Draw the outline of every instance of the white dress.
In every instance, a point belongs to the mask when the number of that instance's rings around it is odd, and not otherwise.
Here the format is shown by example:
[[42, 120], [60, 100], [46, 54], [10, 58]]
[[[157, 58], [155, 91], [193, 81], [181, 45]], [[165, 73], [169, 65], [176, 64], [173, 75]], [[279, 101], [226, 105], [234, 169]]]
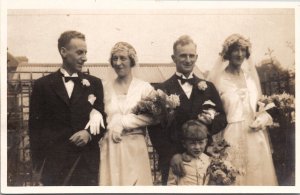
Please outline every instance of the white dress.
[[266, 186], [277, 185], [277, 180], [273, 163], [267, 131], [254, 131], [248, 127], [253, 122], [256, 105], [258, 99], [258, 95], [256, 87], [251, 77], [244, 73], [244, 77], [246, 82], [247, 88], [240, 88], [229, 74], [223, 71], [219, 79], [220, 79], [219, 86], [217, 86], [224, 108], [227, 118], [228, 124], [223, 132], [223, 136], [229, 143], [231, 147], [228, 148], [228, 158], [236, 168], [240, 169], [244, 173], [237, 177], [236, 185], [261, 185]]
[[[145, 116], [131, 114], [132, 109], [142, 97], [148, 95], [153, 89], [149, 83], [133, 78], [129, 87], [127, 95], [118, 95], [114, 90], [112, 83], [108, 83], [104, 86], [105, 98], [104, 97], [105, 104], [105, 110], [107, 114], [108, 131], [100, 142], [100, 176], [99, 180], [101, 185], [110, 186], [121, 186], [144, 185], [153, 185], [150, 165], [146, 143], [145, 138], [145, 127], [151, 123], [151, 119]], [[122, 141], [118, 143], [113, 142], [111, 134], [113, 127], [110, 123], [114, 117], [121, 117], [125, 128], [122, 133]]]

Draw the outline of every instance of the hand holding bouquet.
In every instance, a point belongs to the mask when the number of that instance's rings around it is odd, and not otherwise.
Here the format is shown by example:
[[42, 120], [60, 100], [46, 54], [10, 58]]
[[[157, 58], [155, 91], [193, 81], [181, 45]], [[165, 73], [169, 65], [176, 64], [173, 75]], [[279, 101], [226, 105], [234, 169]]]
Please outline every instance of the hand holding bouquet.
[[258, 102], [258, 104], [259, 108], [254, 121], [250, 126], [252, 128], [257, 129], [261, 129], [267, 127], [265, 126], [274, 127], [278, 127], [280, 122], [281, 123], [294, 123], [295, 121], [295, 101], [294, 96], [286, 93], [282, 93], [284, 94], [274, 94], [270, 96], [262, 96]]

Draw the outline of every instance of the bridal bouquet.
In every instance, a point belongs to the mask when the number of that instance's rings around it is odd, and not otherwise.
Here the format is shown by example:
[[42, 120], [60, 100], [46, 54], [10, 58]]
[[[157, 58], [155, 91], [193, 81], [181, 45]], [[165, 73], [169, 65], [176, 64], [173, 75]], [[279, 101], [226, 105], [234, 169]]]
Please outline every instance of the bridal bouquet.
[[226, 161], [227, 155], [226, 149], [231, 146], [229, 144], [226, 140], [222, 139], [224, 140], [219, 140], [211, 143], [206, 149], [206, 151], [212, 158], [212, 160], [207, 170], [207, 175], [209, 175], [209, 180], [208, 184], [211, 185], [231, 185], [235, 182], [236, 178], [236, 176], [240, 174], [240, 171], [233, 166], [227, 159]]
[[258, 102], [259, 109], [256, 115], [258, 115], [263, 112], [265, 111], [269, 113], [272, 117], [273, 119], [273, 123], [268, 126], [273, 127], [278, 127], [280, 122], [281, 123], [295, 123], [295, 97], [292, 95], [285, 93], [281, 93], [283, 94], [274, 94], [270, 96], [262, 96]]
[[144, 114], [148, 115], [156, 121], [160, 122], [163, 125], [169, 125], [170, 123], [174, 118], [174, 109], [180, 105], [180, 100], [178, 95], [171, 94], [169, 96], [161, 90], [159, 89], [157, 90], [153, 90], [148, 96], [142, 97], [142, 98], [133, 109], [132, 112], [137, 115], [140, 114]]

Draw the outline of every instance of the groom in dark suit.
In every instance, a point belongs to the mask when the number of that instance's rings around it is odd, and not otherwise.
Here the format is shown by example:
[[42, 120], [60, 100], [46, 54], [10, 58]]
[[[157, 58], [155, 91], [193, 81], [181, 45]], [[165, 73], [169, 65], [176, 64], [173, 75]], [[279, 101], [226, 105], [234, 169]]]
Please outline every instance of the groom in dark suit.
[[[170, 78], [157, 87], [169, 94], [175, 94], [179, 95], [180, 101], [180, 106], [175, 111], [175, 118], [170, 126], [164, 130], [160, 125], [149, 127], [149, 134], [153, 145], [159, 155], [159, 163], [162, 174], [162, 181], [163, 185], [166, 185], [168, 177], [169, 167], [172, 166], [173, 172], [183, 176], [185, 171], [182, 164], [182, 154], [184, 150], [182, 143], [182, 133], [181, 128], [183, 123], [191, 119], [198, 119], [207, 125], [211, 135], [215, 134], [224, 129], [227, 124], [226, 118], [219, 95], [214, 85], [210, 82], [199, 78], [193, 74], [193, 69], [198, 56], [196, 51], [197, 46], [189, 36], [183, 35], [173, 44], [173, 53], [172, 58], [176, 66], [176, 73]], [[217, 113], [214, 117], [209, 113], [206, 107], [208, 105], [213, 106]]]
[[103, 95], [103, 88], [101, 80], [95, 77], [80, 72], [86, 60], [87, 47], [86, 49], [85, 37], [82, 33], [74, 31], [67, 31], [62, 33], [58, 41], [58, 48], [63, 61], [61, 68], [56, 72], [35, 81], [31, 96], [30, 105], [29, 132], [33, 166], [35, 170], [41, 171], [41, 184], [55, 186], [64, 185], [80, 185], [84, 186], [91, 185], [98, 185], [99, 159], [99, 149], [98, 142], [103, 132], [97, 136], [91, 135], [87, 123], [92, 124], [103, 121], [104, 112]]

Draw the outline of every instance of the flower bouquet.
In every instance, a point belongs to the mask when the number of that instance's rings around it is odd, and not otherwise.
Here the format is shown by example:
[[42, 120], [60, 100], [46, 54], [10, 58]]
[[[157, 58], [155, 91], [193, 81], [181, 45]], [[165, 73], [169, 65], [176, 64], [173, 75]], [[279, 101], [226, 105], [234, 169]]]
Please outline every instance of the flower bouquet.
[[234, 184], [235, 180], [236, 180], [236, 176], [240, 174], [240, 172], [235, 168], [232, 165], [229, 161], [223, 160], [219, 158], [216, 158], [212, 159], [211, 163], [207, 170], [207, 172], [209, 176], [209, 180], [208, 185], [230, 185]]
[[265, 111], [269, 113], [272, 117], [273, 119], [273, 124], [270, 125], [270, 127], [277, 127], [281, 126], [278, 124], [291, 123], [295, 123], [295, 97], [292, 95], [285, 93], [281, 93], [283, 94], [274, 94], [270, 96], [265, 96], [263, 95], [258, 102], [259, 110], [257, 113], [257, 115], [262, 112]]
[[137, 115], [142, 114], [148, 115], [148, 116], [152, 118], [156, 121], [161, 123], [163, 126], [167, 126], [171, 123], [174, 118], [174, 109], [180, 105], [180, 100], [178, 95], [171, 94], [169, 96], [161, 90], [159, 89], [157, 90], [153, 90], [148, 96], [142, 97], [142, 98], [133, 109], [132, 112]]
[[229, 144], [226, 140], [222, 139], [224, 140], [219, 140], [211, 143], [206, 149], [206, 153], [212, 157], [211, 163], [210, 164], [207, 170], [207, 175], [209, 176], [209, 180], [208, 185], [233, 185], [236, 179], [236, 176], [240, 174], [240, 171], [237, 169], [227, 160], [226, 159], [228, 155], [226, 151], [227, 148], [231, 146]]

